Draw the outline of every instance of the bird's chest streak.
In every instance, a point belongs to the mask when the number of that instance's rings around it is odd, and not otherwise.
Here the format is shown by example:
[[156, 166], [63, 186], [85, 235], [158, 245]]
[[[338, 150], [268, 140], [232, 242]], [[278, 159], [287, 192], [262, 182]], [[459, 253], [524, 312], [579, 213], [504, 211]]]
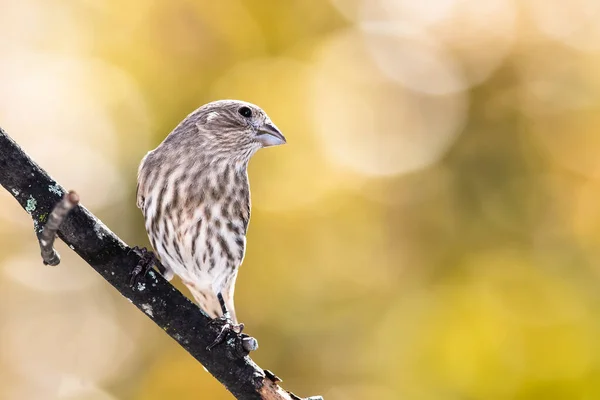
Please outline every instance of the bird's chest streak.
[[238, 187], [238, 190], [229, 190], [221, 192], [222, 196], [216, 196], [210, 193], [203, 196], [205, 200], [191, 209], [176, 207], [168, 201], [162, 204], [163, 209], [158, 212], [159, 218], [154, 218], [158, 210], [149, 210], [145, 213], [147, 226], [154, 223], [153, 229], [147, 229], [157, 234], [151, 234], [151, 241], [161, 259], [178, 275], [185, 281], [193, 282], [197, 287], [210, 287], [218, 291], [235, 273], [242, 262], [245, 252], [245, 234], [249, 218], [249, 196], [244, 196], [248, 191]]

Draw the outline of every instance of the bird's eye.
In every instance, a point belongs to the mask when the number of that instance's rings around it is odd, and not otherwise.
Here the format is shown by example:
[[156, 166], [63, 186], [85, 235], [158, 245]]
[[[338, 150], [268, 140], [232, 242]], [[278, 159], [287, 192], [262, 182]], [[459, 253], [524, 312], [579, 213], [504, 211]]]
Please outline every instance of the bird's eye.
[[239, 111], [239, 114], [246, 118], [250, 118], [252, 116], [252, 112], [250, 108], [245, 106], [240, 108], [239, 107], [238, 113]]

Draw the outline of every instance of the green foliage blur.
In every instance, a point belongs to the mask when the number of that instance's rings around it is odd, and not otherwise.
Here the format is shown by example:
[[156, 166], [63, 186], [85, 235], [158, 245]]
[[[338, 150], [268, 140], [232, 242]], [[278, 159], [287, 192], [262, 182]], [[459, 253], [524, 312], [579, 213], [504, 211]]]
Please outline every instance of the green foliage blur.
[[[137, 164], [188, 114], [205, 102], [226, 98], [244, 99], [263, 107], [288, 138], [288, 145], [260, 151], [250, 163], [253, 209], [246, 256], [236, 287], [237, 314], [261, 346], [252, 358], [284, 379], [283, 387], [303, 396], [322, 394], [326, 400], [371, 399], [385, 400], [600, 399], [600, 74], [600, 3], [592, 1], [494, 0], [301, 0], [279, 1], [241, 0], [57, 0], [0, 0], [0, 125], [61, 184], [80, 193], [83, 204], [129, 244], [148, 245], [141, 215], [135, 204]], [[181, 348], [83, 263], [68, 247], [58, 245], [64, 261], [56, 268], [42, 266], [29, 218], [7, 192], [0, 191], [0, 400], [86, 400], [231, 399], [231, 395]], [[189, 295], [177, 278], [173, 284]]]

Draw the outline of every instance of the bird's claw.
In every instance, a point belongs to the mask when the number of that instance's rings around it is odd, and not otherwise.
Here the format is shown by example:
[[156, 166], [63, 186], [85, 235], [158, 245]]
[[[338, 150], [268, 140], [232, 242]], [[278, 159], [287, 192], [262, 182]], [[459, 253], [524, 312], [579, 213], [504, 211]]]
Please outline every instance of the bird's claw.
[[133, 252], [139, 256], [140, 260], [136, 266], [135, 266], [130, 275], [130, 279], [129, 283], [131, 287], [134, 287], [138, 280], [146, 275], [151, 268], [159, 262], [156, 256], [153, 252], [148, 250], [144, 247], [135, 246], [129, 249], [128, 255]]
[[221, 316], [223, 317], [216, 318], [210, 321], [209, 325], [213, 326], [218, 325], [222, 325], [218, 334], [214, 341], [209, 345], [205, 348], [210, 351], [216, 346], [220, 344], [225, 341], [226, 337], [231, 333], [235, 334], [237, 337], [241, 334], [244, 328], [244, 323], [235, 324], [228, 316]]

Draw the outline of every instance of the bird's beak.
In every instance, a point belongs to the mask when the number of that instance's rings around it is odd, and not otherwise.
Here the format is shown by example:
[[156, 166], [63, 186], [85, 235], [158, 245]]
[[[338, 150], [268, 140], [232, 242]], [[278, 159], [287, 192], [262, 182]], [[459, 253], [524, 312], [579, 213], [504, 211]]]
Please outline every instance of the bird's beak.
[[265, 147], [281, 145], [286, 143], [286, 139], [277, 127], [271, 122], [266, 122], [257, 129], [256, 138], [261, 144]]

